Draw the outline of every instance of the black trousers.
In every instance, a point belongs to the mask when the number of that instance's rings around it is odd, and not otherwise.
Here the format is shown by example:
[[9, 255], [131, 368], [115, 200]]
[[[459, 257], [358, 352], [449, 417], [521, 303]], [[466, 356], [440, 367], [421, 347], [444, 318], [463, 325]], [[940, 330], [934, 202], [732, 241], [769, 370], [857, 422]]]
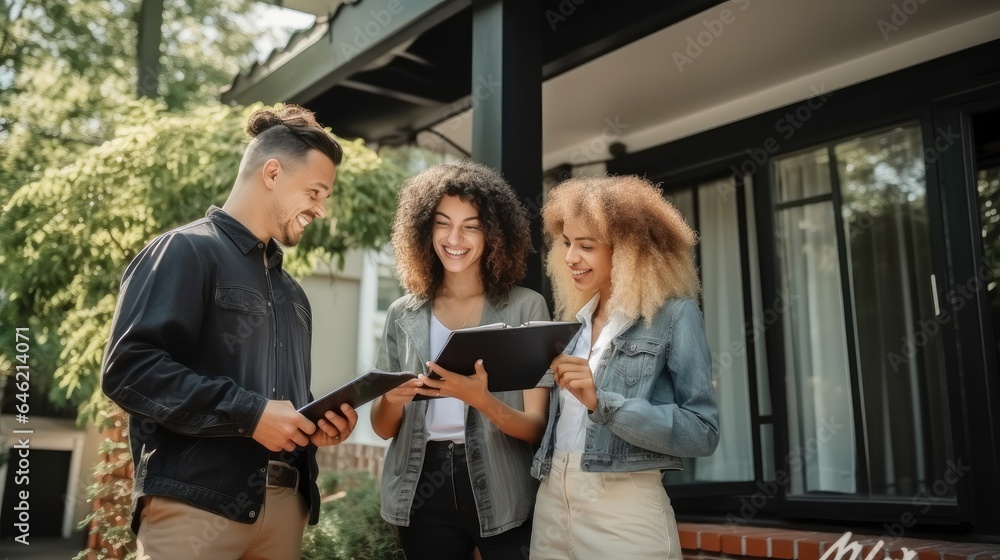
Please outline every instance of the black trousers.
[[407, 560], [469, 560], [477, 547], [483, 560], [527, 560], [530, 546], [531, 519], [520, 526], [491, 537], [481, 538], [479, 519], [473, 494], [465, 453], [465, 446], [448, 442], [428, 442], [423, 468], [411, 510], [409, 527], [397, 527], [400, 543]]

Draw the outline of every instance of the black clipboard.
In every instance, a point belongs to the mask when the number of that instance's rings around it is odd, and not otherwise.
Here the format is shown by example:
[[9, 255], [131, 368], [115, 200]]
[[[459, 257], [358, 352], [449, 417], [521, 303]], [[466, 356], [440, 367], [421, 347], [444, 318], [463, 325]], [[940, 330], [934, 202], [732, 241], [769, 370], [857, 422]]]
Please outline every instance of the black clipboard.
[[298, 409], [299, 412], [314, 422], [324, 417], [326, 411], [331, 410], [342, 415], [340, 408], [345, 402], [355, 409], [369, 402], [409, 380], [417, 378], [416, 374], [408, 372], [387, 372], [377, 369], [372, 369], [365, 374], [320, 398]]
[[[582, 329], [582, 322], [533, 321], [520, 326], [496, 324], [457, 330], [452, 332], [438, 355], [433, 361], [445, 369], [463, 375], [475, 374], [475, 361], [481, 358], [488, 375], [488, 389], [492, 392], [533, 389], [548, 370], [550, 363], [568, 347], [572, 348], [578, 335]], [[422, 400], [418, 394], [414, 400]]]

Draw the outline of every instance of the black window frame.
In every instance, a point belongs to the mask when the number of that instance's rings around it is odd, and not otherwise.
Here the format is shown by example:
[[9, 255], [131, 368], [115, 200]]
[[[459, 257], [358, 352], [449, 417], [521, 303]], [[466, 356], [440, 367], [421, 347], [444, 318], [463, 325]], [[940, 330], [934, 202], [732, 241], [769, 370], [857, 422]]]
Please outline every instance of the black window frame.
[[[692, 170], [685, 174], [670, 176], [649, 176], [650, 180], [657, 184], [664, 196], [686, 191], [691, 193], [693, 221], [690, 225], [697, 233], [701, 231], [698, 189], [704, 184], [719, 181], [733, 180], [740, 248], [740, 266], [744, 324], [749, 326], [753, 317], [753, 307], [750, 257], [748, 241], [747, 201], [744, 177], [728, 170], [721, 170], [710, 166]], [[771, 414], [761, 415], [759, 404], [757, 361], [756, 357], [757, 347], [752, 329], [745, 329], [743, 341], [746, 354], [748, 396], [751, 428], [754, 481], [694, 482], [667, 485], [670, 495], [674, 499], [694, 496], [738, 494], [754, 491], [763, 470], [763, 454], [760, 430], [762, 424], [774, 425], [773, 406]], [[695, 256], [699, 279], [702, 280], [701, 263], [701, 243], [695, 246]]]
[[[1000, 89], [1000, 74], [995, 61], [1000, 59], [1000, 39], [834, 92], [790, 138], [777, 137], [773, 123], [800, 104], [797, 103], [662, 145], [612, 159], [607, 164], [609, 174], [642, 174], [669, 186], [741, 169], [750, 157], [746, 150], [763, 147], [769, 138], [778, 138], [781, 146], [752, 171], [762, 302], [772, 301], [779, 295], [772, 165], [777, 157], [872, 134], [907, 123], [919, 122], [925, 148], [942, 123], [956, 123], [963, 132], [962, 145], [926, 163], [927, 208], [931, 231], [931, 255], [939, 298], [970, 268], [976, 254], [969, 219], [971, 202], [961, 188], [974, 161], [969, 162], [969, 118], [960, 102], [969, 97], [981, 99], [983, 88]], [[995, 519], [995, 498], [1000, 495], [1000, 470], [995, 459], [1000, 456], [1000, 429], [993, 430], [985, 440], [975, 435], [977, 423], [996, 419], [999, 394], [996, 366], [983, 359], [983, 334], [977, 323], [981, 309], [968, 309], [958, 315], [955, 326], [942, 332], [948, 383], [953, 456], [971, 459], [972, 475], [958, 479], [956, 504], [931, 503], [916, 505], [910, 500], [836, 496], [826, 497], [788, 497], [780, 486], [776, 495], [769, 497], [756, 460], [754, 483], [691, 484], [669, 488], [680, 518], [733, 522], [731, 515], [741, 518], [741, 511], [752, 510], [747, 523], [805, 527], [832, 526], [884, 533], [908, 513], [916, 516], [916, 524], [906, 527], [907, 535], [931, 534], [1000, 535], [1000, 519]], [[787, 431], [782, 417], [788, 410], [784, 388], [784, 351], [780, 320], [766, 330], [766, 345], [774, 426], [775, 465], [780, 465], [788, 449]], [[973, 403], [963, 401], [962, 395], [970, 386], [985, 391]], [[756, 410], [759, 402], [754, 398], [751, 409]], [[755, 443], [755, 453], [759, 455], [759, 441]], [[759, 440], [759, 423], [754, 431]], [[862, 440], [855, 441], [862, 452]]]

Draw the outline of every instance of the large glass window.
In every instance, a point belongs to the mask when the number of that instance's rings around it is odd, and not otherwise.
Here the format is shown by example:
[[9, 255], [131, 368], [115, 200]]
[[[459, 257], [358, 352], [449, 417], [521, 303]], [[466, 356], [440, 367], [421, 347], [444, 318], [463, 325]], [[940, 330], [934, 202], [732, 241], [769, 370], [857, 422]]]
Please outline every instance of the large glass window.
[[973, 118], [974, 140], [976, 156], [976, 191], [978, 204], [982, 263], [982, 275], [985, 285], [994, 340], [992, 341], [998, 364], [1000, 361], [1000, 294], [1000, 222], [1000, 128], [1000, 108], [977, 115]]
[[[803, 457], [802, 461], [788, 461], [790, 487], [787, 492], [792, 495], [816, 491], [851, 493], [856, 491], [855, 468], [856, 461], [848, 350], [844, 322], [840, 263], [832, 199], [830, 193], [829, 155], [825, 148], [805, 154], [789, 157], [778, 162], [777, 173], [781, 206], [777, 216], [779, 255], [781, 266], [781, 289], [790, 302], [784, 323], [785, 376], [786, 398], [789, 405], [787, 426], [789, 457]], [[816, 201], [815, 193], [827, 193], [824, 200]]]
[[987, 281], [986, 285], [989, 301], [994, 333], [994, 350], [1000, 359], [1000, 298], [997, 294], [1000, 290], [1000, 285], [996, 280], [1000, 275], [998, 271], [1000, 267], [1000, 160], [994, 166], [978, 170], [977, 175], [977, 191], [980, 215], [980, 228], [983, 260], [987, 271]]
[[[720, 443], [715, 453], [710, 457], [685, 460], [685, 471], [667, 473], [665, 479], [668, 484], [729, 481], [752, 481], [755, 477], [754, 460], [755, 456], [754, 427], [750, 385], [755, 378], [766, 382], [763, 336], [756, 336], [755, 327], [761, 325], [759, 287], [755, 278], [757, 265], [756, 244], [750, 236], [753, 227], [752, 206], [748, 206], [750, 185], [737, 185], [735, 178], [729, 177], [667, 192], [664, 197], [677, 208], [699, 234], [698, 259], [702, 284], [702, 308], [705, 318], [706, 333], [713, 360], [713, 378], [720, 409]], [[754, 317], [747, 317], [745, 302], [751, 303]], [[750, 251], [749, 259], [743, 259], [744, 251]]]
[[[942, 479], [951, 455], [941, 332], [949, 316], [940, 314], [935, 305], [922, 137], [919, 126], [915, 124], [776, 159], [774, 168], [780, 288], [790, 301], [783, 323], [788, 454], [799, 459], [790, 467], [788, 495], [851, 494], [908, 499]], [[955, 497], [953, 485], [943, 495], [935, 485], [934, 493], [940, 500]]]

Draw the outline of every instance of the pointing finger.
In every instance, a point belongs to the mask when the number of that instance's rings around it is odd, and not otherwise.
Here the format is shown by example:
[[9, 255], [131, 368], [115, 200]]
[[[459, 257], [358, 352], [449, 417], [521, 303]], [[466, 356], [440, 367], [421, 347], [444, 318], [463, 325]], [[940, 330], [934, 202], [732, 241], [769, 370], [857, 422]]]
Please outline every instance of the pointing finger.
[[433, 362], [427, 361], [426, 365], [429, 369], [440, 376], [445, 379], [449, 379], [449, 376], [457, 376], [457, 374], [446, 369]]

